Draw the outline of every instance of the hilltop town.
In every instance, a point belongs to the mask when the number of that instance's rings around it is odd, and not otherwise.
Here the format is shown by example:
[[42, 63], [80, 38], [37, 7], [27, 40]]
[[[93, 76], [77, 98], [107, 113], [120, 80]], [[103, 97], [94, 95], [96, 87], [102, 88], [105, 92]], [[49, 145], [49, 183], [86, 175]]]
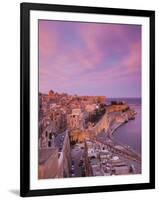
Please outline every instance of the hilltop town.
[[39, 138], [38, 147], [39, 145], [38, 153], [39, 157], [38, 162], [39, 163], [38, 174], [39, 179], [53, 178], [74, 177], [97, 176], [105, 176], [141, 173], [141, 156], [130, 147], [120, 143], [113, 138], [113, 133], [117, 128], [130, 120], [135, 119], [136, 112], [125, 102], [119, 101], [120, 102], [112, 101], [111, 103], [107, 103], [107, 98], [104, 96], [87, 96], [69, 95], [65, 93], [60, 94], [51, 90], [50, 90], [48, 94], [39, 93]]

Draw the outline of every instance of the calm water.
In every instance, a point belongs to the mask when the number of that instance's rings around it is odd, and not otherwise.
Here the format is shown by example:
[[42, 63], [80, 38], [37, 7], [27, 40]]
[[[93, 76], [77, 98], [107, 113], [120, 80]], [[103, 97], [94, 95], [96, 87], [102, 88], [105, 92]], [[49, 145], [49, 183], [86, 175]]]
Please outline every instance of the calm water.
[[135, 120], [131, 120], [127, 123], [117, 129], [114, 133], [114, 138], [118, 140], [118, 141], [122, 143], [130, 146], [139, 153], [141, 153], [141, 99], [108, 99], [111, 100], [123, 100], [129, 104], [131, 108], [134, 108], [137, 113], [137, 115], [135, 115]]

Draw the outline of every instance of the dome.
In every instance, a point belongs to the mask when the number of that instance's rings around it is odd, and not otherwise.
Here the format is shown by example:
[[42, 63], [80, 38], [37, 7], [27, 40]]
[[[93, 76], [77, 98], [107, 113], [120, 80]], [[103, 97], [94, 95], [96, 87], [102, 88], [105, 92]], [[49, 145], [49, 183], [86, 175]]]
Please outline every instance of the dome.
[[51, 89], [48, 94], [50, 96], [52, 96], [54, 93], [53, 89], [52, 91]]

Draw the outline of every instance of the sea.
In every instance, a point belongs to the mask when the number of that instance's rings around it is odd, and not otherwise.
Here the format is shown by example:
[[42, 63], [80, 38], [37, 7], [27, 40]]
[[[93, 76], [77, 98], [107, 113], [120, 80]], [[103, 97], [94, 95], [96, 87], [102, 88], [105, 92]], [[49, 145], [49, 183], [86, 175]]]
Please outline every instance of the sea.
[[141, 153], [141, 141], [142, 136], [141, 125], [141, 98], [109, 98], [107, 102], [107, 103], [113, 101], [123, 101], [127, 103], [130, 107], [131, 108], [133, 108], [137, 113], [134, 120], [129, 120], [128, 123], [126, 123], [121, 126], [115, 131], [113, 135], [115, 139], [121, 143], [129, 146], [139, 153], [140, 155]]

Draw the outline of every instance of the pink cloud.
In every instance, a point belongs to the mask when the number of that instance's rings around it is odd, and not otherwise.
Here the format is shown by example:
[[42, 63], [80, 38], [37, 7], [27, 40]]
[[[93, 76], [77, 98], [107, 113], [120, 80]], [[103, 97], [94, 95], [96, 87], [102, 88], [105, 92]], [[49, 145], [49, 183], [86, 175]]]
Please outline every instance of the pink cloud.
[[66, 24], [61, 25], [60, 23], [53, 22], [46, 26], [46, 23], [40, 25], [39, 43], [40, 53], [39, 67], [40, 77], [40, 87], [44, 88], [61, 89], [75, 88], [74, 90], [92, 85], [92, 87], [96, 86], [113, 85], [118, 82], [123, 82], [123, 80], [135, 78], [140, 76], [140, 72], [141, 62], [141, 42], [137, 35], [133, 37], [132, 30], [132, 26], [124, 27], [126, 26], [108, 24], [105, 26], [98, 24], [81, 24], [75, 25], [70, 23], [69, 25], [70, 31]]
[[50, 31], [46, 28], [45, 27], [43, 24], [40, 24], [39, 29], [39, 52], [40, 56], [46, 57], [50, 56], [54, 56], [52, 55], [56, 54], [57, 49], [59, 41], [58, 35], [56, 30], [52, 31]]
[[134, 42], [136, 43], [132, 43], [131, 48], [129, 52], [127, 59], [126, 57], [122, 64], [125, 66], [127, 66], [130, 71], [130, 72], [135, 71], [139, 69], [140, 66], [141, 68], [141, 43], [139, 42]]

